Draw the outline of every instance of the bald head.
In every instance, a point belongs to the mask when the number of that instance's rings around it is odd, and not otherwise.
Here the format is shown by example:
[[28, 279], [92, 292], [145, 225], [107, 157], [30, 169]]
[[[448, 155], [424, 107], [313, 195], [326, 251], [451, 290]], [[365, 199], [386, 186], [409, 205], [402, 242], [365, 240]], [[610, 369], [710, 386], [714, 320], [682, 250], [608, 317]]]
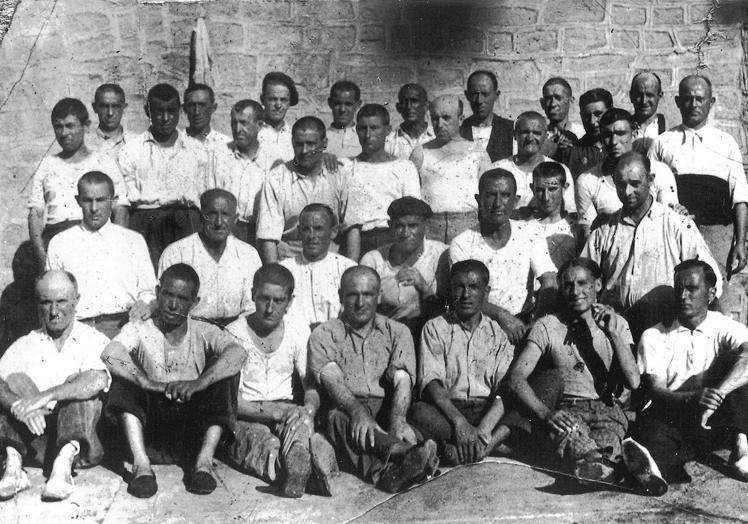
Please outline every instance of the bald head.
[[458, 137], [460, 128], [463, 118], [463, 105], [459, 97], [452, 95], [442, 95], [433, 100], [430, 104], [429, 110], [433, 128], [438, 140], [443, 142], [447, 142]]
[[647, 121], [654, 116], [657, 112], [662, 93], [661, 82], [659, 76], [652, 72], [645, 71], [637, 74], [632, 80], [629, 96], [631, 102], [634, 110], [634, 116], [637, 122], [642, 123]]
[[78, 286], [77, 281], [73, 275], [67, 271], [57, 270], [49, 270], [42, 274], [37, 280], [35, 288], [37, 299], [40, 297], [40, 293], [44, 293], [53, 290], [59, 291], [72, 297], [78, 296]]
[[75, 318], [75, 312], [78, 301], [78, 286], [75, 278], [70, 272], [54, 270], [43, 273], [36, 283], [35, 290], [37, 305], [37, 311], [42, 328], [52, 339], [58, 339], [71, 329]]
[[376, 271], [366, 266], [355, 266], [346, 270], [341, 277], [341, 286], [339, 292], [339, 296], [342, 307], [341, 318], [349, 325], [355, 329], [360, 329], [372, 322], [376, 315], [377, 305], [380, 288], [380, 278]]
[[377, 272], [373, 269], [367, 266], [358, 265], [350, 268], [345, 271], [341, 277], [341, 284], [340, 282], [341, 291], [345, 291], [349, 287], [355, 282], [362, 280], [367, 280], [373, 282], [375, 285], [378, 292], [380, 284], [380, 278]]
[[712, 94], [712, 88], [711, 81], [704, 76], [690, 75], [682, 79], [679, 85], [679, 93], [675, 100], [682, 117], [683, 124], [689, 128], [698, 129], [702, 127], [706, 124], [712, 106], [715, 100]]

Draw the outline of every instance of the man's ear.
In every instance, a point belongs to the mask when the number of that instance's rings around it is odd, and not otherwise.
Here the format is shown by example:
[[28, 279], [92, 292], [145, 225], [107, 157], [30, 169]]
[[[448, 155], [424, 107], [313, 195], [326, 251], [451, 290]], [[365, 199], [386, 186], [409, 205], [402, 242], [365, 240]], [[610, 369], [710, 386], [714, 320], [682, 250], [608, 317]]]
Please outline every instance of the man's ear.
[[479, 207], [480, 207], [480, 196], [479, 194], [475, 194], [474, 197], [476, 201], [477, 202]]
[[362, 104], [362, 100], [357, 100], [355, 103], [355, 112], [357, 112], [359, 108], [360, 108]]
[[599, 294], [601, 292], [602, 288], [602, 280], [600, 279], [596, 279], [595, 282], [595, 290], [596, 294]]
[[680, 96], [678, 95], [677, 95], [674, 97], [676, 106], [680, 109], [682, 104], [682, 100]]
[[392, 128], [390, 124], [389, 124], [385, 126], [386, 133], [389, 137], [389, 135], [392, 131]]
[[199, 295], [197, 295], [193, 300], [192, 306], [190, 308], [190, 312], [200, 303], [200, 299], [201, 300]]
[[538, 99], [539, 101], [539, 103], [542, 109], [545, 111], [547, 105], [544, 98], [542, 97]]

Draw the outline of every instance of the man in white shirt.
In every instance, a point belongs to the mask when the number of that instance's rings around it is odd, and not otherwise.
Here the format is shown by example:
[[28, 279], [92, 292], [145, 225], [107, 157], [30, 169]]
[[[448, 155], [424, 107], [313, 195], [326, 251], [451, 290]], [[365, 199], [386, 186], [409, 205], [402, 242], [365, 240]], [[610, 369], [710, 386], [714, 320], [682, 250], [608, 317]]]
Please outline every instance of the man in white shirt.
[[333, 120], [327, 131], [328, 144], [327, 151], [339, 158], [349, 158], [357, 156], [362, 152], [355, 126], [355, 117], [358, 110], [361, 106], [361, 95], [359, 86], [350, 80], [341, 80], [331, 86], [328, 104], [332, 113]]
[[94, 171], [84, 174], [78, 182], [78, 194], [76, 198], [82, 210], [83, 223], [59, 234], [50, 242], [46, 266], [48, 270], [55, 269], [69, 271], [76, 277], [81, 297], [76, 310], [77, 319], [113, 338], [128, 319], [147, 318], [150, 314], [150, 304], [155, 297], [156, 279], [144, 239], [140, 234], [110, 222], [109, 218], [115, 197], [113, 183], [106, 174]]
[[202, 282], [199, 300], [192, 311], [193, 315], [200, 316], [217, 322], [222, 325], [226, 325], [240, 315], [252, 311], [251, 289], [254, 272], [262, 265], [257, 251], [250, 245], [234, 237], [232, 233], [237, 216], [235, 196], [223, 189], [214, 189], [204, 192], [200, 199], [201, 211], [199, 231], [170, 245], [165, 249], [159, 261], [158, 270], [159, 279], [167, 268], [178, 263], [184, 263], [194, 268]]
[[286, 119], [286, 115], [289, 108], [297, 105], [299, 97], [295, 83], [289, 76], [281, 72], [270, 72], [263, 79], [260, 100], [264, 107], [264, 119], [258, 135], [259, 142], [271, 152], [274, 158], [286, 162], [294, 159], [294, 151], [292, 145], [292, 125]]
[[666, 128], [664, 115], [657, 112], [660, 100], [663, 94], [660, 77], [654, 71], [643, 71], [634, 75], [631, 84], [629, 95], [634, 111], [633, 119], [634, 123], [633, 132], [634, 141], [644, 138], [656, 139]]
[[91, 149], [108, 153], [116, 160], [120, 150], [126, 143], [134, 138], [135, 134], [124, 130], [121, 122], [124, 111], [128, 106], [123, 89], [118, 84], [108, 83], [99, 86], [95, 92], [92, 108], [97, 115], [99, 124], [93, 133], [88, 134], [86, 142]]
[[[320, 398], [311, 380], [307, 380], [307, 343], [310, 332], [305, 322], [287, 313], [293, 300], [294, 278], [286, 268], [277, 264], [265, 265], [255, 273], [253, 285], [255, 312], [230, 324], [226, 329], [237, 338], [245, 349], [248, 356], [241, 373], [238, 395], [238, 419], [235, 440], [225, 449], [229, 459], [243, 470], [272, 483], [278, 480], [280, 493], [284, 496], [297, 498], [302, 496], [313, 469], [318, 476], [325, 495], [331, 496], [331, 481], [339, 473], [332, 446], [323, 436], [314, 432], [314, 419], [320, 403]], [[294, 385], [303, 387], [303, 404], [299, 404], [302, 394]]]
[[748, 478], [748, 355], [748, 330], [746, 326], [718, 312], [707, 310], [716, 295], [717, 278], [712, 267], [701, 260], [690, 259], [675, 267], [674, 283], [677, 317], [671, 322], [658, 324], [644, 332], [639, 343], [638, 362], [647, 399], [651, 401], [638, 416], [638, 438], [651, 452], [665, 479], [674, 482], [688, 482], [691, 478], [683, 468], [686, 462], [703, 453], [725, 444], [731, 445], [729, 462], [735, 475], [744, 480]]
[[426, 119], [426, 114], [428, 107], [428, 97], [425, 88], [419, 84], [409, 83], [402, 86], [398, 93], [398, 101], [395, 108], [401, 116], [403, 120], [399, 128], [389, 133], [386, 140], [385, 149], [389, 154], [402, 159], [408, 159], [416, 147], [433, 139], [434, 133]]
[[217, 106], [213, 89], [209, 85], [196, 83], [189, 86], [184, 93], [183, 109], [188, 119], [189, 124], [185, 131], [191, 137], [203, 143], [207, 150], [219, 149], [230, 141], [229, 137], [211, 128], [211, 120]]
[[346, 269], [355, 265], [355, 262], [341, 255], [329, 251], [331, 241], [336, 235], [339, 228], [335, 214], [327, 205], [319, 203], [306, 205], [299, 216], [299, 229], [302, 245], [302, 252], [294, 257], [283, 260], [281, 264], [290, 270], [296, 283], [293, 302], [288, 310], [294, 317], [303, 319], [305, 324], [311, 329], [332, 318], [337, 318], [340, 308], [338, 293], [341, 278]]
[[[49, 271], [42, 275], [36, 285], [37, 309], [42, 327], [17, 340], [0, 359], [0, 444], [6, 453], [5, 470], [0, 483], [0, 500], [10, 499], [17, 493], [30, 487], [28, 476], [22, 468], [22, 461], [34, 457], [34, 450], [55, 450], [56, 456], [36, 457], [46, 465], [52, 464], [51, 474], [42, 493], [42, 500], [63, 500], [73, 492], [72, 470], [74, 462], [80, 467], [96, 466], [102, 459], [104, 451], [96, 433], [96, 426], [102, 410], [101, 393], [109, 389], [110, 377], [101, 359], [101, 354], [108, 341], [103, 334], [74, 320], [78, 294], [75, 278], [65, 271]], [[44, 443], [50, 434], [54, 435], [55, 443]]]
[[543, 145], [542, 151], [544, 155], [554, 158], [558, 158], [559, 149], [573, 147], [584, 134], [584, 129], [580, 123], [570, 121], [568, 117], [571, 104], [574, 100], [571, 86], [565, 78], [559, 77], [552, 77], [545, 82], [542, 89], [542, 96], [540, 100], [540, 104], [548, 120], [547, 139]]

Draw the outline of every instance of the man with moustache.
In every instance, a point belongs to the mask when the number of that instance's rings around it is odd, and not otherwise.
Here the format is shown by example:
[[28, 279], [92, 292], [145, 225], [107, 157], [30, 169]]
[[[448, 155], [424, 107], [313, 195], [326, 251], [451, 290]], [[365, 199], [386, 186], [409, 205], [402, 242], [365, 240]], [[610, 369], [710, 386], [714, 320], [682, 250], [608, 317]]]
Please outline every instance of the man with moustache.
[[398, 101], [395, 108], [401, 116], [403, 121], [398, 129], [390, 132], [387, 137], [385, 148], [386, 152], [395, 157], [407, 160], [417, 146], [434, 139], [434, 133], [426, 119], [426, 114], [428, 107], [428, 97], [425, 88], [419, 84], [409, 83], [402, 86], [398, 93]]
[[328, 144], [327, 151], [339, 158], [353, 158], [362, 152], [355, 126], [355, 116], [361, 105], [361, 95], [359, 85], [349, 80], [342, 80], [333, 84], [330, 89], [330, 95], [328, 99], [328, 105], [332, 113], [333, 120], [327, 131]]
[[629, 98], [634, 109], [632, 134], [635, 141], [644, 138], [655, 139], [666, 130], [665, 116], [657, 112], [660, 100], [663, 94], [660, 77], [655, 73], [650, 71], [643, 71], [636, 74], [632, 80], [629, 94]]
[[569, 122], [568, 115], [571, 103], [574, 99], [571, 87], [567, 80], [561, 77], [551, 77], [543, 86], [540, 104], [548, 120], [547, 140], [544, 142], [542, 151], [544, 155], [554, 158], [558, 157], [558, 150], [571, 147], [577, 144], [578, 140], [585, 133], [583, 128], [578, 122]]
[[580, 114], [585, 133], [574, 147], [560, 150], [557, 159], [568, 167], [575, 181], [582, 172], [603, 161], [605, 156], [601, 139], [599, 122], [604, 113], [613, 106], [612, 94], [603, 88], [594, 88], [582, 94], [579, 100]]
[[467, 140], [474, 141], [477, 147], [487, 152], [492, 162], [508, 157], [513, 154], [516, 146], [512, 139], [513, 122], [494, 113], [494, 106], [500, 94], [497, 77], [494, 73], [484, 70], [478, 70], [470, 74], [467, 81], [467, 87], [464, 93], [470, 105], [473, 114], [462, 122], [460, 129], [461, 136]]
[[86, 142], [91, 149], [108, 153], [116, 160], [120, 149], [129, 141], [135, 138], [135, 134], [125, 130], [121, 123], [124, 111], [127, 106], [124, 90], [117, 84], [107, 83], [99, 86], [95, 92], [92, 107], [98, 118], [98, 125], [94, 132], [88, 134]]

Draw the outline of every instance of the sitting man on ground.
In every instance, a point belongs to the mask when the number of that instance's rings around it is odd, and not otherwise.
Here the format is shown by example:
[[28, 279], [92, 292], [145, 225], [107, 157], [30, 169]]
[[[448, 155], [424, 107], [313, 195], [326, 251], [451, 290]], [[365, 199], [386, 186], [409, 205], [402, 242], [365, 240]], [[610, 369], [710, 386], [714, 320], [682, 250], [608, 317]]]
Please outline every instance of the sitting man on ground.
[[187, 490], [196, 494], [211, 494], [218, 484], [212, 475], [214, 453], [222, 440], [232, 441], [235, 424], [239, 373], [247, 357], [246, 351], [232, 336], [216, 326], [190, 317], [190, 312], [199, 301], [198, 293], [200, 285], [197, 273], [187, 264], [176, 264], [163, 271], [157, 291], [157, 308], [152, 319], [129, 322], [106, 348], [102, 357], [114, 378], [107, 405], [107, 414], [117, 419], [133, 460], [132, 475], [127, 492], [138, 498], [150, 498], [159, 489], [150, 462], [168, 464], [192, 462], [186, 477]]
[[70, 271], [76, 278], [80, 294], [75, 316], [84, 323], [99, 330], [111, 339], [129, 319], [147, 318], [151, 313], [151, 304], [155, 298], [156, 279], [144, 238], [136, 232], [110, 222], [112, 206], [116, 198], [113, 181], [104, 173], [93, 171], [83, 175], [79, 181], [76, 199], [82, 210], [83, 219], [82, 224], [69, 229], [54, 237], [49, 245], [46, 266], [48, 270], [54, 269]]
[[159, 261], [158, 272], [160, 278], [168, 267], [178, 263], [184, 263], [194, 268], [200, 278], [201, 286], [200, 299], [192, 311], [193, 315], [215, 321], [224, 326], [236, 319], [239, 315], [250, 312], [254, 308], [251, 296], [253, 274], [262, 264], [257, 251], [250, 245], [236, 238], [232, 233], [237, 216], [237, 205], [235, 197], [230, 193], [221, 189], [211, 189], [202, 194], [200, 199], [201, 209], [199, 231], [170, 245], [165, 249]]
[[438, 464], [436, 443], [430, 439], [418, 444], [414, 430], [406, 421], [406, 414], [410, 405], [416, 361], [411, 335], [405, 326], [375, 313], [380, 288], [379, 276], [373, 269], [357, 265], [343, 273], [339, 295], [343, 310], [340, 316], [323, 324], [312, 332], [309, 342], [309, 369], [330, 402], [324, 405], [327, 435], [337, 452], [339, 464], [345, 469], [355, 473], [384, 491], [397, 493], [433, 474]]
[[574, 100], [571, 87], [567, 80], [561, 77], [552, 77], [545, 82], [542, 89], [542, 96], [540, 100], [540, 104], [548, 120], [547, 140], [543, 143], [542, 154], [554, 158], [560, 157], [559, 150], [573, 147], [578, 143], [578, 139], [584, 134], [584, 128], [577, 122], [571, 122], [568, 117], [571, 104]]
[[[333, 449], [323, 435], [314, 432], [314, 419], [320, 403], [318, 392], [307, 382], [307, 344], [310, 331], [307, 325], [297, 317], [285, 314], [293, 300], [294, 278], [287, 269], [277, 264], [262, 266], [255, 274], [253, 285], [254, 313], [239, 319], [226, 328], [243, 344], [248, 356], [241, 373], [238, 397], [238, 419], [234, 441], [225, 449], [229, 458], [242, 469], [271, 483], [279, 481], [279, 491], [283, 496], [301, 498], [313, 469], [326, 495], [330, 496], [332, 479], [338, 471]], [[294, 384], [303, 386], [303, 405], [295, 403]]]
[[419, 84], [409, 83], [402, 86], [398, 93], [398, 101], [395, 106], [403, 121], [398, 129], [390, 132], [387, 138], [385, 148], [387, 152], [397, 158], [408, 159], [416, 147], [433, 139], [434, 133], [426, 118], [426, 114], [428, 107], [428, 97], [425, 88]]
[[568, 167], [575, 182], [580, 174], [603, 161], [605, 157], [600, 131], [599, 121], [606, 111], [613, 107], [612, 93], [602, 88], [594, 88], [582, 94], [579, 100], [580, 114], [585, 133], [574, 147], [559, 150], [556, 159]]
[[42, 494], [42, 500], [63, 500], [73, 492], [72, 468], [75, 463], [78, 467], [93, 467], [102, 461], [104, 451], [95, 430], [102, 410], [101, 394], [108, 389], [111, 379], [100, 356], [109, 341], [103, 334], [75, 320], [75, 309], [79, 298], [75, 277], [64, 271], [46, 271], [36, 283], [36, 304], [42, 327], [18, 339], [0, 359], [0, 444], [5, 452], [5, 470], [0, 483], [0, 500], [10, 499], [17, 493], [30, 487], [28, 476], [22, 468], [23, 459], [53, 467]]
[[358, 156], [362, 151], [358, 136], [355, 128], [356, 124], [355, 120], [356, 114], [361, 105], [361, 95], [359, 86], [350, 80], [342, 80], [333, 84], [330, 90], [330, 95], [328, 99], [328, 105], [332, 113], [333, 120], [327, 131], [328, 144], [327, 151], [339, 158], [350, 158]]
[[[484, 263], [490, 269], [490, 291], [487, 302], [483, 305], [483, 312], [496, 321], [507, 334], [512, 344], [519, 344], [523, 338], [535, 311], [543, 311], [553, 303], [548, 292], [556, 287], [555, 276], [556, 268], [550, 256], [545, 239], [536, 224], [510, 219], [517, 201], [515, 180], [513, 174], [503, 169], [494, 168], [484, 173], [479, 180], [479, 192], [475, 197], [478, 203], [478, 215], [479, 225], [460, 234], [450, 243], [449, 256], [452, 264], [462, 260], [474, 259]], [[537, 305], [533, 299], [534, 283], [537, 279], [540, 284]]]
[[280, 263], [290, 271], [296, 284], [292, 302], [288, 312], [297, 318], [303, 319], [306, 326], [312, 330], [320, 324], [338, 316], [340, 305], [338, 294], [340, 280], [345, 270], [356, 265], [354, 261], [336, 253], [330, 252], [330, 244], [338, 231], [337, 216], [326, 204], [313, 203], [306, 206], [299, 215], [299, 224], [298, 228], [302, 244], [302, 253], [284, 260]]
[[677, 317], [668, 324], [661, 323], [645, 331], [639, 343], [638, 360], [645, 392], [652, 402], [640, 414], [637, 421], [637, 432], [640, 442], [648, 448], [667, 482], [688, 482], [690, 477], [683, 467], [687, 461], [729, 442], [732, 451], [728, 461], [735, 474], [743, 480], [748, 479], [748, 349], [748, 331], [744, 325], [718, 312], [707, 310], [716, 295], [717, 278], [712, 267], [701, 260], [687, 260], [675, 267], [675, 295]]
[[474, 197], [477, 191], [478, 181], [481, 173], [490, 168], [490, 156], [473, 142], [460, 137], [460, 126], [463, 121], [463, 103], [457, 96], [444, 95], [436, 98], [430, 105], [430, 115], [436, 137], [422, 146], [415, 148], [410, 158], [420, 173], [423, 199], [433, 210], [433, 216], [427, 220], [427, 237], [447, 244], [456, 236], [475, 224], [476, 205]]

